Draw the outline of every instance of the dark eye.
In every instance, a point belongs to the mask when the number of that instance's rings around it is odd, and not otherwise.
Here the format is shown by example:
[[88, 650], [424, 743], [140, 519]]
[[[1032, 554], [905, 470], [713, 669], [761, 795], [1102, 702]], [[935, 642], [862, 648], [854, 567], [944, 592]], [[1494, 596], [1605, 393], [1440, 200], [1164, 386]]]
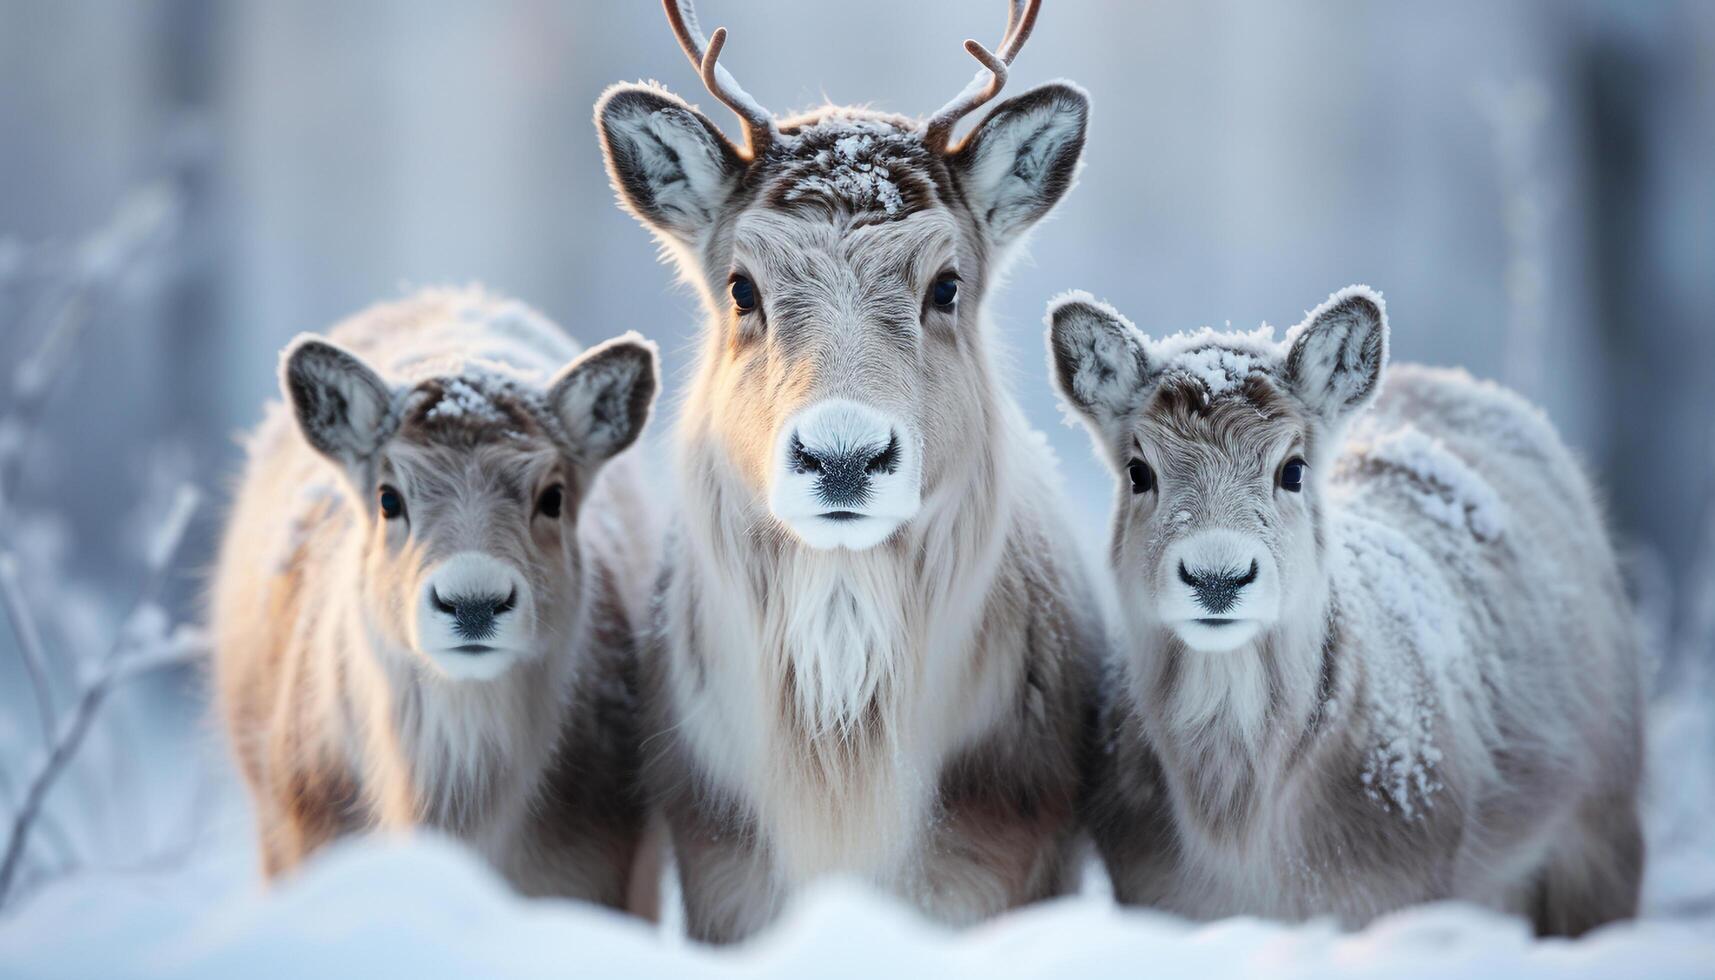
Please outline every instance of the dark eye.
[[1155, 488], [1155, 477], [1152, 470], [1148, 464], [1139, 459], [1132, 459], [1128, 465], [1127, 473], [1131, 483], [1132, 493], [1139, 494], [1149, 492]]
[[1302, 458], [1294, 457], [1286, 462], [1281, 469], [1279, 477], [1279, 486], [1284, 490], [1291, 492], [1298, 492], [1302, 491], [1308, 466]]
[[382, 485], [379, 490], [378, 501], [381, 512], [386, 519], [391, 520], [402, 517], [404, 513], [404, 503], [403, 498], [399, 491], [390, 485]]
[[539, 498], [537, 505], [538, 513], [551, 519], [557, 519], [561, 516], [563, 503], [563, 487], [557, 484], [546, 489]]
[[936, 281], [931, 291], [931, 302], [937, 307], [943, 309], [951, 308], [957, 300], [959, 280], [956, 274], [945, 274]]
[[748, 313], [754, 311], [757, 305], [757, 296], [754, 284], [746, 276], [735, 274], [730, 279], [729, 290], [735, 306], [740, 313]]

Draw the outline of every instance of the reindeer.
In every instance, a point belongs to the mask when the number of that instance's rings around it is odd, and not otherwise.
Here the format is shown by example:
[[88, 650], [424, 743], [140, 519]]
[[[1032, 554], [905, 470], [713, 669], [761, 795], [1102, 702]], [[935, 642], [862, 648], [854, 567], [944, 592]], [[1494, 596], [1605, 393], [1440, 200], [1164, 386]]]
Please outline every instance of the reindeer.
[[1351, 926], [1413, 902], [1460, 898], [1530, 915], [1540, 933], [1575, 934], [1635, 912], [1643, 856], [1636, 801], [1641, 760], [1639, 655], [1617, 567], [1591, 487], [1542, 414], [1510, 392], [1455, 371], [1396, 366], [1380, 396], [1389, 336], [1381, 297], [1360, 286], [1333, 295], [1276, 344], [1270, 330], [1147, 338], [1110, 307], [1077, 293], [1050, 306], [1049, 359], [1059, 390], [1119, 475], [1110, 554], [1125, 615], [1124, 654], [1112, 680], [1088, 821], [1120, 899], [1204, 919], [1241, 913], [1290, 919], [1330, 915]]
[[644, 809], [636, 784], [635, 627], [645, 614], [655, 540], [632, 464], [612, 458], [632, 443], [646, 422], [656, 389], [655, 348], [632, 333], [583, 351], [537, 312], [478, 292], [430, 292], [361, 313], [322, 337], [302, 335], [282, 355], [281, 383], [287, 405], [274, 404], [254, 437], [219, 556], [212, 601], [218, 697], [233, 747], [257, 805], [265, 874], [277, 878], [335, 837], [368, 829], [434, 828], [455, 835], [483, 855], [523, 893], [578, 897], [646, 912], [653, 881], [631, 881]]
[[706, 941], [732, 941], [755, 932], [804, 884], [834, 872], [857, 877], [900, 895], [943, 922], [967, 923], [1064, 890], [1071, 878], [1088, 667], [1104, 635], [1050, 485], [1051, 460], [998, 376], [982, 302], [1013, 246], [1072, 186], [1086, 132], [1087, 96], [1068, 83], [1047, 84], [1001, 104], [964, 140], [952, 139], [956, 122], [997, 95], [1036, 18], [1037, 3], [1014, 2], [1000, 48], [965, 43], [985, 70], [927, 122], [833, 105], [777, 122], [718, 63], [727, 32], [705, 39], [689, 3], [665, 2], [669, 23], [712, 94], [742, 118], [746, 142], [732, 145], [703, 114], [655, 85], [618, 84], [602, 95], [595, 116], [620, 203], [649, 228], [703, 300], [709, 319], [675, 431], [681, 503], [657, 590], [657, 634], [644, 655], [646, 778], [672, 829], [690, 934]]

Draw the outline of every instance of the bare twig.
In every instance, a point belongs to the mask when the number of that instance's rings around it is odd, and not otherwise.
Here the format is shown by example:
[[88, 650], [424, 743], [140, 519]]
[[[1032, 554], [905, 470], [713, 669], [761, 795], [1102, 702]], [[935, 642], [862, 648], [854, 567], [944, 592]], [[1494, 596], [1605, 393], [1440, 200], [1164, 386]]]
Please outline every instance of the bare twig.
[[118, 684], [143, 672], [189, 662], [203, 655], [207, 648], [205, 639], [196, 631], [180, 630], [164, 645], [113, 658], [84, 687], [64, 728], [29, 783], [21, 806], [15, 815], [0, 868], [0, 907], [4, 907], [20, 865], [24, 850], [47, 795], [76, 754], [103, 702]]
[[172, 557], [181, 542], [200, 495], [188, 483], [180, 487], [146, 553], [147, 578], [112, 647], [97, 666], [96, 675], [86, 681], [71, 714], [27, 788], [21, 806], [15, 816], [4, 856], [0, 861], [0, 908], [4, 903], [16, 878], [26, 845], [48, 793], [69, 764], [85, 738], [99, 708], [116, 685], [138, 674], [189, 661], [204, 653], [208, 644], [197, 631], [181, 629], [161, 645], [127, 651], [134, 628], [145, 612], [152, 609]]
[[[33, 350], [18, 359], [12, 373], [10, 419], [23, 435], [16, 445], [0, 447], [0, 499], [16, 494], [15, 482], [28, 448], [24, 441], [34, 432], [36, 421], [104, 295], [115, 289], [126, 273], [175, 236], [182, 220], [184, 204], [182, 191], [170, 181], [164, 180], [144, 186], [127, 197], [111, 220], [76, 247], [71, 269], [58, 289], [38, 303], [31, 318], [47, 322]], [[19, 336], [35, 336], [34, 328], [19, 328]]]
[[[185, 191], [175, 176], [148, 182], [126, 196], [110, 220], [83, 239], [26, 245], [11, 239], [0, 240], [0, 333], [0, 338], [19, 342], [0, 361], [0, 388], [7, 400], [0, 414], [0, 530], [22, 519], [14, 505], [33, 439], [41, 437], [40, 419], [100, 314], [176, 239], [185, 213]], [[184, 629], [166, 634], [156, 600], [198, 500], [194, 488], [181, 487], [145, 550], [145, 581], [117, 636], [88, 676], [73, 679], [74, 701], [62, 711], [56, 703], [55, 664], [24, 587], [30, 574], [0, 534], [0, 603], [15, 635], [40, 717], [45, 755], [21, 784], [9, 777], [4, 780], [8, 807], [16, 803], [0, 856], [0, 906], [24, 883], [78, 864], [78, 850], [45, 805], [52, 789], [71, 768], [109, 694], [121, 684], [144, 673], [182, 663], [203, 653], [207, 643], [199, 633]], [[53, 856], [26, 869], [26, 853], [38, 838]], [[80, 658], [64, 657], [58, 664], [76, 665]]]
[[8, 552], [0, 551], [0, 594], [34, 693], [45, 746], [52, 744], [55, 733], [55, 708], [48, 675], [47, 662], [39, 629], [25, 599], [18, 577], [15, 557]]

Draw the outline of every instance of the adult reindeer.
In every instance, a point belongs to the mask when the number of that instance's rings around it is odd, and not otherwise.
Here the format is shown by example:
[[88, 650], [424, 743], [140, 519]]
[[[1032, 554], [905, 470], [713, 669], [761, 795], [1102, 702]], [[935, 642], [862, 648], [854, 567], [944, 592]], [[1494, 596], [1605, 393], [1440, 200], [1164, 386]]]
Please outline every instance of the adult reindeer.
[[1102, 634], [1077, 560], [1056, 510], [1047, 454], [998, 376], [981, 306], [1010, 249], [1072, 186], [1085, 137], [1087, 97], [1068, 83], [1047, 84], [1001, 104], [961, 142], [952, 138], [956, 122], [997, 95], [1036, 18], [1037, 3], [1015, 3], [999, 49], [965, 42], [985, 70], [927, 122], [832, 105], [777, 123], [719, 64], [725, 29], [705, 41], [689, 3], [665, 2], [670, 24], [711, 92], [742, 118], [746, 142], [736, 147], [686, 102], [653, 85], [615, 85], [595, 112], [619, 199], [653, 232], [703, 298], [709, 318], [676, 431], [681, 504], [657, 593], [658, 633], [643, 669], [655, 737], [647, 741], [647, 776], [673, 831], [691, 934], [713, 942], [741, 938], [768, 922], [795, 888], [828, 872], [856, 875], [903, 896], [942, 921], [970, 922], [1063, 890], [1070, 876], [1086, 680]]

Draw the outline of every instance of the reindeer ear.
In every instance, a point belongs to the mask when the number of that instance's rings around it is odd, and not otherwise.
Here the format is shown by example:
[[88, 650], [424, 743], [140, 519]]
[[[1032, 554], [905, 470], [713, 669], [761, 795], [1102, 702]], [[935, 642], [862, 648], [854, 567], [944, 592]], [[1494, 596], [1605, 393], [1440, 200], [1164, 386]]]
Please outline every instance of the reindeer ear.
[[371, 459], [391, 435], [391, 393], [381, 377], [353, 353], [320, 337], [305, 334], [292, 341], [282, 353], [281, 385], [304, 438], [315, 450], [348, 468], [355, 468]]
[[549, 386], [548, 401], [567, 434], [573, 454], [591, 462], [602, 462], [633, 444], [648, 420], [658, 387], [658, 359], [655, 345], [632, 331], [591, 348], [564, 368]]
[[1050, 302], [1047, 317], [1051, 374], [1062, 397], [1086, 419], [1099, 436], [1109, 443], [1123, 437], [1122, 427], [1140, 404], [1151, 373], [1142, 333], [1112, 307], [1083, 292], [1071, 292]]
[[746, 164], [711, 121], [675, 95], [648, 84], [620, 84], [609, 88], [596, 104], [596, 118], [610, 179], [624, 206], [652, 229], [689, 241], [716, 218]]
[[1000, 104], [971, 134], [951, 161], [969, 195], [973, 211], [997, 243], [1007, 244], [1045, 215], [1071, 187], [1076, 177], [1087, 128], [1089, 101], [1085, 92], [1070, 83], [1058, 82], [1041, 86]]
[[1388, 354], [1388, 330], [1382, 297], [1365, 286], [1351, 286], [1336, 293], [1307, 316], [1306, 320], [1287, 335], [1293, 340], [1286, 362], [1289, 385], [1301, 400], [1329, 423], [1337, 423], [1364, 406], [1378, 394]]

